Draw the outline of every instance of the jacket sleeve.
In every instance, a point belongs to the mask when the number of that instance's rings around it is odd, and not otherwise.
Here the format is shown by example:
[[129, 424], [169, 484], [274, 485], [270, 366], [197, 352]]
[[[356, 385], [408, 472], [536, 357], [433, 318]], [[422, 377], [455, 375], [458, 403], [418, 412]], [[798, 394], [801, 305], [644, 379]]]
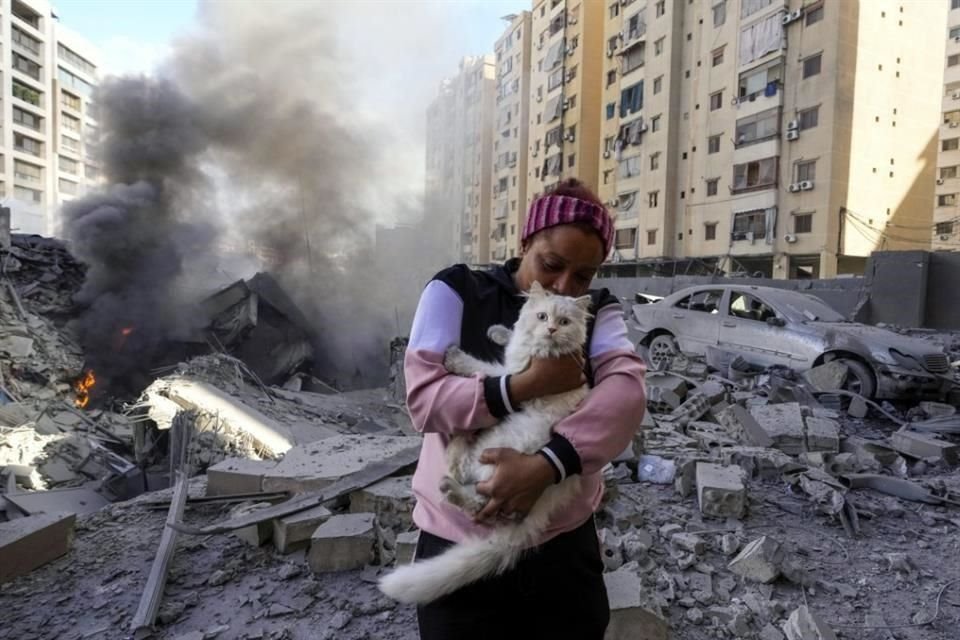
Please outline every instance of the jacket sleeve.
[[441, 433], [450, 435], [491, 427], [512, 409], [505, 378], [478, 375], [463, 377], [449, 373], [443, 365], [444, 353], [449, 346], [459, 344], [463, 313], [463, 300], [447, 283], [434, 279], [424, 289], [416, 311], [404, 362], [407, 407], [415, 430], [425, 433]]
[[595, 385], [577, 410], [555, 426], [553, 438], [541, 451], [554, 465], [558, 480], [576, 473], [591, 474], [599, 471], [626, 448], [638, 429], [646, 409], [646, 397], [644, 379], [646, 369], [627, 337], [626, 326], [620, 305], [608, 305], [598, 313], [590, 349], [590, 356], [595, 374]]

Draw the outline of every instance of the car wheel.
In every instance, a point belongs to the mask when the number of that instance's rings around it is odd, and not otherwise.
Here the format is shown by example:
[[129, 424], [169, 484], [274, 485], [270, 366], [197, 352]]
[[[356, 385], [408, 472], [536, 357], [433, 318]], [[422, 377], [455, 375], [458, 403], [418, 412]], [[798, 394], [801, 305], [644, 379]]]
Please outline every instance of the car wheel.
[[844, 390], [856, 393], [867, 398], [871, 398], [874, 396], [876, 389], [873, 373], [867, 365], [857, 360], [847, 359], [840, 360], [847, 366], [848, 370], [847, 380], [844, 385]]
[[656, 336], [650, 341], [648, 348], [648, 359], [653, 368], [659, 369], [663, 363], [668, 363], [679, 354], [679, 349], [673, 335], [664, 333]]

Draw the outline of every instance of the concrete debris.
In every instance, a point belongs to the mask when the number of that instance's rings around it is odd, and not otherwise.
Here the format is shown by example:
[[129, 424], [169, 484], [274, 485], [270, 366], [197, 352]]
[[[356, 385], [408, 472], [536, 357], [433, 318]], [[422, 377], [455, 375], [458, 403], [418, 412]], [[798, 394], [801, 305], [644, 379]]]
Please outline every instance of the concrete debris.
[[889, 438], [890, 446], [899, 452], [912, 458], [925, 459], [932, 458], [953, 466], [957, 465], [960, 451], [960, 446], [954, 444], [929, 435], [908, 431], [901, 430], [894, 433]]
[[333, 516], [317, 528], [311, 536], [310, 548], [307, 557], [308, 563], [313, 573], [320, 573], [361, 568], [374, 562], [377, 556], [378, 540], [376, 517], [373, 513], [359, 513]]
[[666, 640], [670, 637], [669, 626], [659, 606], [644, 595], [645, 591], [642, 579], [638, 573], [636, 563], [629, 563], [618, 570], [603, 574], [611, 611], [609, 624], [603, 640]]
[[841, 360], [835, 360], [808, 370], [802, 374], [805, 381], [812, 387], [814, 391], [823, 392], [827, 392], [842, 389], [847, 377], [849, 370], [848, 366]]
[[52, 513], [29, 516], [6, 522], [0, 522], [0, 585], [69, 553], [73, 543], [76, 516], [72, 513], [65, 514]]
[[412, 476], [395, 476], [381, 481], [351, 494], [349, 511], [353, 513], [370, 512], [376, 514], [378, 522], [383, 526], [399, 530], [407, 530], [413, 527], [412, 514], [414, 503], [414, 498], [411, 486], [412, 482]]
[[810, 416], [804, 418], [806, 437], [806, 451], [813, 452], [822, 452], [835, 453], [839, 452], [839, 427], [836, 421], [826, 418]]
[[272, 525], [272, 538], [276, 549], [279, 553], [286, 554], [308, 547], [313, 533], [318, 527], [332, 517], [332, 512], [323, 505], [273, 520], [267, 523]]
[[787, 640], [836, 640], [836, 636], [830, 627], [804, 604], [791, 613], [789, 617], [782, 627]]
[[745, 515], [747, 501], [743, 470], [739, 467], [724, 467], [714, 464], [699, 462], [696, 465], [696, 479], [698, 502], [702, 514], [713, 517], [731, 518], [741, 518]]
[[637, 477], [639, 481], [660, 484], [669, 484], [673, 482], [676, 474], [676, 466], [673, 461], [664, 458], [659, 456], [643, 454], [637, 460]]
[[865, 400], [862, 397], [856, 396], [851, 398], [847, 410], [848, 415], [853, 416], [851, 417], [863, 419], [867, 416], [869, 408]]
[[413, 560], [419, 537], [419, 530], [414, 530], [401, 533], [396, 536], [396, 562], [398, 565], [412, 562]]
[[805, 449], [806, 441], [803, 416], [800, 405], [796, 403], [785, 403], [773, 405], [758, 406], [751, 409], [750, 413], [757, 421], [772, 441], [772, 446], [790, 455], [797, 455]]
[[729, 563], [728, 568], [733, 572], [753, 582], [770, 583], [777, 579], [781, 573], [781, 568], [784, 558], [784, 552], [779, 542], [767, 536], [763, 536], [748, 543], [738, 555]]
[[942, 418], [954, 416], [957, 412], [957, 408], [952, 405], [940, 402], [930, 401], [921, 401], [918, 406], [928, 418]]

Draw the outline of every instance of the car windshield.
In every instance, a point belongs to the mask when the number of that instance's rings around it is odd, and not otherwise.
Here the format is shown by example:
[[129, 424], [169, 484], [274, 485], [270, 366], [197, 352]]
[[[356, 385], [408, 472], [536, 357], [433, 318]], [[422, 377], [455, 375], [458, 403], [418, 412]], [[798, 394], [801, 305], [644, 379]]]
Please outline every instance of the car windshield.
[[845, 317], [821, 301], [800, 295], [789, 295], [775, 302], [784, 312], [799, 319], [805, 319], [809, 321], [834, 322], [843, 322], [847, 321]]

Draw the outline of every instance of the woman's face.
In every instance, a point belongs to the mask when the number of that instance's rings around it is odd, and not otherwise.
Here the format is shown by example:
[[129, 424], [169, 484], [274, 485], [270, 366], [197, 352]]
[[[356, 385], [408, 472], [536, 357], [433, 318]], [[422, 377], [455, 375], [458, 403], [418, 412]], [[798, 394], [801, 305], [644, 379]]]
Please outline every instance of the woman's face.
[[580, 296], [586, 293], [596, 273], [604, 258], [602, 242], [596, 233], [567, 223], [544, 230], [534, 235], [523, 251], [521, 262], [516, 275], [516, 284], [521, 291], [528, 291], [533, 282], [537, 281], [546, 289], [558, 294], [570, 296]]

